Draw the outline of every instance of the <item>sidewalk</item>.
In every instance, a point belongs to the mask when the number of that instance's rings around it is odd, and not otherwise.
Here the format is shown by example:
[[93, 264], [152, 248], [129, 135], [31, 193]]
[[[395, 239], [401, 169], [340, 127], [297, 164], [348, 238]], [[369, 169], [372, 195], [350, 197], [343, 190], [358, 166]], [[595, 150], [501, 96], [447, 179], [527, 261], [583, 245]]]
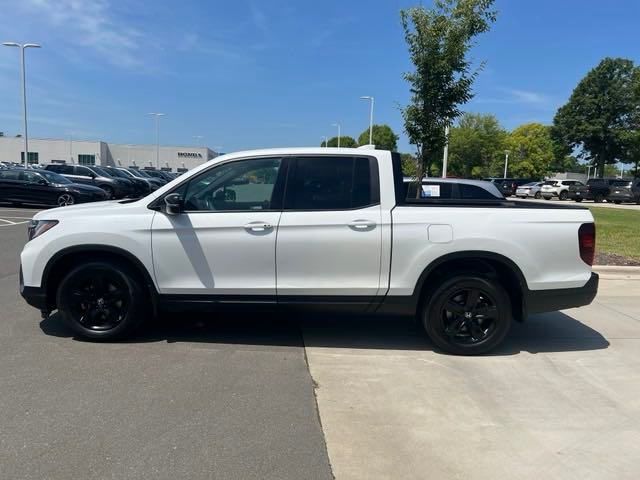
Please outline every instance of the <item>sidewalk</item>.
[[640, 479], [640, 281], [603, 279], [597, 299], [588, 307], [534, 316], [525, 323], [515, 325], [505, 345], [494, 356], [458, 357], [435, 353], [414, 322], [396, 319], [329, 319], [305, 325], [303, 332], [310, 371], [317, 386], [317, 401], [332, 468], [337, 479], [415, 478], [506, 479]]

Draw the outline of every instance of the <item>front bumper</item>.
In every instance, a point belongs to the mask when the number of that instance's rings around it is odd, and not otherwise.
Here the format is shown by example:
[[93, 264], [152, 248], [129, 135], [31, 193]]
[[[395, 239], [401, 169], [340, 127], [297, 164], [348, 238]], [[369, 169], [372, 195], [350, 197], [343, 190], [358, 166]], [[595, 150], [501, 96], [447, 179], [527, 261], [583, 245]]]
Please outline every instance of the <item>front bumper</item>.
[[28, 304], [42, 311], [48, 310], [46, 291], [42, 287], [37, 287], [25, 286], [23, 278], [22, 268], [21, 266], [19, 277], [19, 290], [21, 295], [25, 300]]
[[528, 314], [547, 312], [572, 308], [588, 305], [593, 301], [596, 296], [599, 282], [599, 277], [597, 273], [592, 273], [590, 279], [583, 287], [564, 289], [538, 290], [528, 290], [525, 293], [524, 304], [525, 310]]

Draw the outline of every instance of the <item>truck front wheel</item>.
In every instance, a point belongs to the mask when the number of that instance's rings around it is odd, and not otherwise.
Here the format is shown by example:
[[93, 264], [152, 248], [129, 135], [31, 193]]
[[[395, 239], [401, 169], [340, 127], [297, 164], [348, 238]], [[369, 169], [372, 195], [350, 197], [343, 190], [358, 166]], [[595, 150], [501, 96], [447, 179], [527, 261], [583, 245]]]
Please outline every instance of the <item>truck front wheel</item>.
[[60, 283], [56, 298], [58, 310], [63, 320], [80, 336], [86, 339], [108, 341], [124, 337], [137, 327], [146, 316], [147, 311], [144, 291], [134, 272], [125, 265], [114, 262], [93, 261], [78, 266], [70, 271]]
[[503, 287], [494, 280], [471, 274], [454, 276], [444, 281], [430, 296], [421, 313], [421, 319], [427, 333], [436, 346], [448, 353], [462, 355], [473, 355], [487, 353], [501, 343], [509, 331], [511, 323], [511, 305], [509, 296]]

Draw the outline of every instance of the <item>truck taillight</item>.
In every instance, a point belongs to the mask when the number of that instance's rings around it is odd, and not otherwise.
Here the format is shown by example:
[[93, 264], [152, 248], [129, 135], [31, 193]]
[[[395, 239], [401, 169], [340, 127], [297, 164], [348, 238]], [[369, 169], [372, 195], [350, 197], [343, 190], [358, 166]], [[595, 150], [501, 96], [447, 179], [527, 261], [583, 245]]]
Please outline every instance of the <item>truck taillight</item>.
[[596, 234], [595, 223], [585, 223], [580, 226], [578, 233], [580, 256], [585, 263], [591, 266], [593, 264], [595, 253]]

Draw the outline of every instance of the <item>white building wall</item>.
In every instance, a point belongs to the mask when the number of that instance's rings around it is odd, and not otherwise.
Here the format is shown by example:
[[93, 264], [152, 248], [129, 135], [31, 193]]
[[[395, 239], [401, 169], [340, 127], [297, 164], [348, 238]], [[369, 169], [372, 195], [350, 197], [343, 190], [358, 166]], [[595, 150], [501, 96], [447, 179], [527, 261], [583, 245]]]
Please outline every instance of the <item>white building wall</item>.
[[[156, 167], [156, 145], [141, 145], [113, 144], [97, 141], [72, 141], [68, 139], [29, 139], [29, 151], [38, 153], [38, 163], [45, 164], [55, 162], [78, 163], [78, 155], [95, 155], [95, 164], [102, 165], [149, 167]], [[170, 168], [172, 172], [182, 168], [190, 169], [203, 163], [216, 156], [215, 152], [206, 147], [178, 146], [160, 146], [158, 168]], [[0, 137], [0, 161], [19, 162], [24, 143], [23, 138], [9, 137]]]
[[[48, 164], [55, 160], [70, 163], [73, 156], [73, 163], [78, 163], [78, 155], [82, 154], [91, 155], [95, 155], [97, 164], [101, 155], [101, 142], [95, 141], [70, 141], [70, 139], [29, 139], [29, 152], [38, 152], [38, 162], [41, 164]], [[15, 137], [0, 137], [0, 161], [15, 162], [21, 162], [21, 154], [24, 150], [24, 139]]]
[[148, 167], [163, 168], [170, 168], [173, 172], [180, 168], [192, 169], [217, 155], [206, 147], [174, 146], [160, 146], [159, 153], [159, 161], [156, 165], [156, 145], [142, 145], [108, 144], [107, 147], [109, 152], [106, 164], [126, 167], [135, 166], [142, 168]]

